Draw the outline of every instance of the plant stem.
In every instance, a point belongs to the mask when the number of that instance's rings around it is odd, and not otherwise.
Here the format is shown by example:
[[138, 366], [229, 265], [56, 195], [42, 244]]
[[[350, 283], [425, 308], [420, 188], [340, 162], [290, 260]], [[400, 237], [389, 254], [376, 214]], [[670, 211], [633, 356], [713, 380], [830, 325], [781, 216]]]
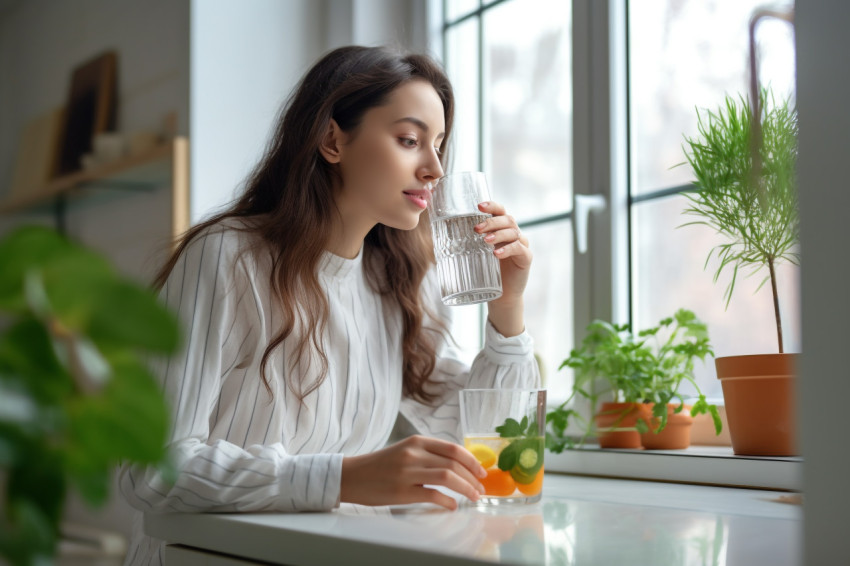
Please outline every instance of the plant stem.
[[774, 258], [768, 258], [768, 265], [770, 276], [776, 322], [779, 353], [784, 353], [781, 319], [778, 296]]

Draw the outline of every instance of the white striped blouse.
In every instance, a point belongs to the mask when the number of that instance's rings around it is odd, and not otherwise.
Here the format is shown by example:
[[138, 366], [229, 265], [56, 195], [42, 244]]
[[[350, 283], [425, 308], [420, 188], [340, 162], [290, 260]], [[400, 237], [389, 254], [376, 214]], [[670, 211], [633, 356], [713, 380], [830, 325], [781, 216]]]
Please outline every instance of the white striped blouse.
[[[289, 369], [296, 340], [291, 336], [273, 353], [266, 373], [272, 392], [270, 397], [260, 377], [261, 358], [280, 321], [269, 286], [270, 261], [248, 251], [249, 235], [220, 224], [194, 240], [181, 256], [161, 292], [162, 301], [179, 317], [184, 335], [182, 350], [167, 361], [154, 362], [155, 372], [171, 405], [172, 430], [168, 447], [179, 472], [173, 485], [154, 468], [126, 467], [121, 470], [120, 487], [125, 498], [138, 511], [126, 564], [160, 564], [163, 543], [142, 534], [141, 512], [274, 511], [331, 510], [339, 504], [342, 456], [367, 453], [384, 447], [400, 414], [420, 433], [455, 441], [460, 440], [457, 390], [464, 388], [519, 387], [539, 386], [540, 379], [529, 334], [506, 338], [487, 324], [484, 348], [469, 367], [455, 359], [445, 337], [431, 381], [442, 384], [441, 400], [430, 406], [402, 396], [402, 324], [399, 308], [375, 294], [366, 279], [360, 255], [350, 260], [326, 253], [319, 270], [329, 305], [329, 319], [323, 337], [328, 364], [327, 378], [301, 404], [286, 380], [310, 384], [318, 377], [318, 357]], [[449, 309], [439, 301], [435, 270], [431, 270], [422, 287], [436, 315], [447, 318]]]

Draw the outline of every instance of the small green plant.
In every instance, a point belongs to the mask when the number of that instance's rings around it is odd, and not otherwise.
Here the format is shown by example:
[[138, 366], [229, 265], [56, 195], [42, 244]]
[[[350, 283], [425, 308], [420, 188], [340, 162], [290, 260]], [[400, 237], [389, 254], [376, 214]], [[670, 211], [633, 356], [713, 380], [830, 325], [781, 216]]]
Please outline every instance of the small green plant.
[[[663, 319], [655, 326], [633, 334], [629, 325], [616, 325], [600, 320], [592, 321], [580, 346], [572, 351], [559, 368], [569, 367], [574, 370], [574, 381], [571, 396], [560, 405], [547, 413], [547, 448], [554, 452], [574, 447], [575, 441], [565, 433], [571, 421], [577, 423], [585, 432], [579, 443], [583, 443], [593, 430], [592, 423], [571, 407], [572, 402], [579, 397], [589, 400], [594, 415], [598, 400], [603, 396], [619, 403], [654, 403], [653, 416], [658, 422], [653, 432], [660, 432], [667, 425], [667, 405], [679, 400], [675, 412], [680, 412], [684, 405], [679, 389], [683, 382], [689, 382], [696, 388], [698, 399], [691, 408], [691, 415], [711, 413], [717, 434], [721, 432], [722, 426], [716, 407], [708, 403], [693, 377], [695, 359], [704, 360], [707, 355], [713, 355], [706, 326], [692, 311], [680, 309], [671, 317]], [[638, 429], [644, 432], [649, 430], [648, 423], [638, 420]]]
[[46, 228], [28, 227], [15, 231], [0, 242], [0, 561], [16, 565], [51, 564], [56, 552], [61, 517], [68, 488], [73, 486], [88, 503], [100, 506], [108, 497], [109, 473], [120, 460], [164, 465], [164, 448], [168, 426], [167, 409], [160, 389], [140, 359], [140, 353], [169, 354], [175, 349], [178, 339], [177, 321], [160, 305], [152, 293], [116, 275], [105, 259]]
[[698, 112], [698, 137], [685, 139], [685, 156], [694, 174], [696, 190], [684, 193], [691, 203], [684, 213], [702, 219], [682, 225], [703, 224], [713, 229], [728, 240], [709, 251], [705, 267], [715, 254], [720, 263], [714, 275], [715, 283], [727, 266], [732, 268], [731, 279], [724, 293], [727, 309], [734, 290], [739, 270], [744, 269], [752, 275], [767, 267], [768, 274], [762, 279], [757, 291], [767, 282], [771, 283], [779, 352], [784, 352], [782, 325], [777, 286], [776, 265], [784, 261], [799, 265], [799, 256], [796, 250], [799, 234], [799, 220], [795, 169], [797, 154], [797, 114], [789, 98], [778, 103], [766, 89], [760, 95], [762, 142], [759, 149], [761, 168], [755, 172], [751, 150], [752, 124], [753, 119], [751, 105], [747, 99], [740, 97], [740, 102], [728, 96], [716, 113], [710, 111]]

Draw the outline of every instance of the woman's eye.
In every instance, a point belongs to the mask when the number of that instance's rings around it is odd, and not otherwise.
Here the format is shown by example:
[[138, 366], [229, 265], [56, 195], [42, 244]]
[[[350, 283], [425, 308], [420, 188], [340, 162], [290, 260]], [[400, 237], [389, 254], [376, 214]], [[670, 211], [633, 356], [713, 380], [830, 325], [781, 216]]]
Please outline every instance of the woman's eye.
[[436, 146], [438, 147], [434, 147], [434, 149], [437, 155], [442, 155], [442, 153], [440, 147]]
[[413, 148], [417, 146], [418, 144], [417, 140], [415, 139], [401, 137], [403, 138], [399, 138], [400, 143], [404, 146], [409, 148]]

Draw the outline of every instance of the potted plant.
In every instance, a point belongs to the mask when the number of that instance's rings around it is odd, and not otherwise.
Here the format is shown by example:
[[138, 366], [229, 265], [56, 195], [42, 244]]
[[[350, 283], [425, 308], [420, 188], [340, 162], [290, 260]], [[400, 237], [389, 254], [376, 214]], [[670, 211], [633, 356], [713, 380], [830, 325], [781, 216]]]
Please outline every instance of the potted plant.
[[[706, 263], [714, 256], [720, 263], [714, 275], [715, 282], [723, 271], [731, 270], [731, 278], [724, 295], [728, 307], [740, 271], [748, 271], [752, 274], [766, 271], [759, 288], [769, 282], [772, 293], [779, 353], [721, 357], [715, 360], [718, 377], [721, 381], [733, 449], [736, 454], [763, 455], [792, 455], [796, 453], [794, 434], [794, 371], [797, 355], [785, 353], [777, 283], [776, 266], [783, 262], [799, 264], [797, 249], [799, 230], [795, 168], [797, 153], [797, 112], [788, 98], [777, 103], [769, 91], [761, 90], [760, 97], [761, 143], [754, 143], [752, 110], [749, 101], [740, 96], [738, 100], [728, 96], [717, 112], [698, 112], [698, 136], [685, 139], [685, 155], [695, 177], [695, 191], [684, 193], [691, 203], [683, 213], [699, 217], [692, 224], [707, 225], [727, 240], [710, 251]], [[754, 146], [758, 159], [752, 159]]]
[[[678, 421], [685, 405], [679, 390], [684, 381], [693, 384], [698, 394], [698, 401], [689, 409], [692, 415], [711, 413], [718, 434], [722, 427], [716, 407], [708, 403], [693, 378], [694, 362], [712, 353], [706, 327], [690, 310], [681, 309], [672, 317], [663, 319], [655, 326], [633, 334], [629, 325], [617, 325], [598, 320], [591, 322], [580, 346], [572, 351], [559, 368], [569, 367], [574, 369], [574, 381], [571, 396], [547, 414], [547, 447], [557, 453], [574, 444], [566, 431], [571, 420], [585, 430], [581, 443], [593, 432], [599, 433], [600, 447], [638, 448], [644, 445], [642, 435], [652, 447], [659, 447], [654, 436], [662, 436], [671, 419]], [[588, 399], [594, 416], [593, 422], [586, 420], [571, 405], [576, 398]], [[596, 405], [601, 398], [612, 399], [602, 403], [597, 412]], [[683, 424], [690, 426], [689, 417]]]
[[73, 486], [89, 504], [101, 505], [108, 497], [109, 473], [119, 460], [155, 464], [163, 462], [167, 429], [167, 409], [159, 388], [138, 356], [142, 353], [168, 354], [177, 346], [177, 322], [148, 291], [116, 275], [106, 260], [45, 228], [22, 228], [0, 241], [0, 563], [21, 565], [54, 563], [66, 493]]

